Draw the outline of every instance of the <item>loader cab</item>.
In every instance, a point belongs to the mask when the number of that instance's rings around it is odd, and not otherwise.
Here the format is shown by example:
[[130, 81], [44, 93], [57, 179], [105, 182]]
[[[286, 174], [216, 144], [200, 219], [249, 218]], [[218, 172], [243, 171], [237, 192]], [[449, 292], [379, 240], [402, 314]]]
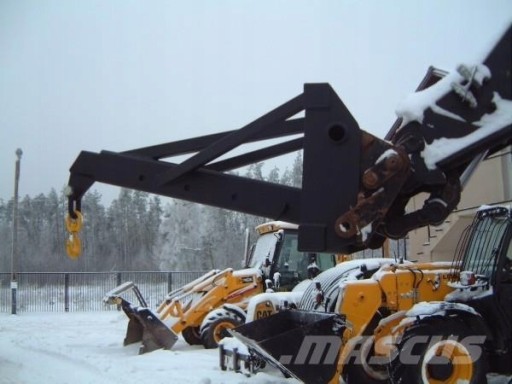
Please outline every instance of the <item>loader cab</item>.
[[499, 283], [512, 284], [512, 236], [509, 236], [508, 243], [508, 247], [506, 240], [504, 243], [504, 247], [506, 247], [506, 251], [504, 252], [505, 256], [503, 257], [500, 265], [498, 265], [498, 270], [502, 272], [499, 275]]
[[[317, 268], [315, 275], [336, 265], [336, 258], [334, 254], [322, 253], [314, 253], [302, 252], [298, 250], [298, 226], [293, 224], [277, 221], [273, 221], [256, 226], [256, 230], [259, 235], [258, 239], [251, 249], [250, 255], [246, 266], [252, 267], [261, 268], [266, 279], [270, 279], [274, 284], [274, 289], [281, 291], [289, 291], [300, 282], [311, 277], [313, 261]], [[279, 276], [277, 281], [273, 280], [275, 276]]]
[[512, 224], [511, 211], [503, 207], [488, 207], [483, 208], [478, 211], [472, 224], [468, 227], [463, 235], [462, 240], [457, 253], [460, 265], [461, 274], [465, 273], [462, 283], [470, 283], [480, 281], [494, 287], [498, 287], [502, 283], [512, 283], [512, 249], [510, 244], [512, 233]]
[[512, 363], [512, 219], [512, 210], [502, 207], [487, 207], [478, 211], [473, 222], [464, 233], [456, 255], [461, 267], [458, 280], [454, 283], [455, 291], [448, 295], [451, 301], [462, 302], [472, 307], [480, 316], [490, 334], [488, 340], [494, 345], [489, 351], [500, 351], [500, 353], [489, 357], [489, 361], [492, 366], [492, 371], [499, 372], [506, 372]]

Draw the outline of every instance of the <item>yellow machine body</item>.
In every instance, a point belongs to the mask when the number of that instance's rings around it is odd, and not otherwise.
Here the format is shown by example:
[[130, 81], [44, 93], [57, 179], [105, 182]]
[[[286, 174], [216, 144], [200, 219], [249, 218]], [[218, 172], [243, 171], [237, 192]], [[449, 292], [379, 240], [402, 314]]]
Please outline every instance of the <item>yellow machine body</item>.
[[264, 286], [261, 274], [254, 269], [247, 269], [238, 271], [228, 268], [212, 276], [196, 285], [191, 285], [189, 290], [184, 289], [182, 294], [170, 300], [166, 300], [161, 303], [157, 310], [161, 321], [171, 321], [172, 325], [171, 328], [174, 333], [178, 334], [188, 327], [200, 327], [207, 314], [212, 310], [226, 304], [237, 304], [241, 309], [245, 309], [248, 299], [258, 293], [263, 292]]
[[[337, 375], [332, 379], [332, 383], [338, 383], [339, 378], [346, 366], [346, 360], [351, 354], [356, 342], [363, 336], [373, 336], [375, 353], [387, 359], [397, 338], [403, 333], [403, 328], [397, 333], [398, 326], [405, 316], [406, 311], [421, 302], [433, 302], [443, 300], [445, 296], [454, 290], [448, 284], [452, 275], [457, 272], [449, 262], [436, 262], [430, 263], [385, 266], [370, 279], [344, 282], [338, 301], [338, 312], [346, 316], [347, 327], [343, 333], [342, 348], [340, 352]], [[387, 314], [382, 322], [382, 314]]]

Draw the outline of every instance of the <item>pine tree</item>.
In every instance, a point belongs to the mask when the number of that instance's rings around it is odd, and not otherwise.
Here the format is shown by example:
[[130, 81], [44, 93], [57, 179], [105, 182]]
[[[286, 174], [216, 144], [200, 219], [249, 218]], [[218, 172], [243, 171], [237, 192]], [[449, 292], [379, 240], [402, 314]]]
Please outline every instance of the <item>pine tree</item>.
[[269, 182], [278, 184], [280, 182], [279, 169], [279, 168], [275, 166], [270, 172], [267, 177], [266, 180]]
[[303, 160], [302, 151], [298, 151], [293, 163], [292, 167], [291, 176], [291, 185], [296, 187], [300, 187], [302, 186], [303, 164]]
[[10, 271], [10, 258], [12, 246], [12, 232], [11, 228], [12, 214], [12, 202], [7, 203], [2, 199], [0, 199], [0, 271]]

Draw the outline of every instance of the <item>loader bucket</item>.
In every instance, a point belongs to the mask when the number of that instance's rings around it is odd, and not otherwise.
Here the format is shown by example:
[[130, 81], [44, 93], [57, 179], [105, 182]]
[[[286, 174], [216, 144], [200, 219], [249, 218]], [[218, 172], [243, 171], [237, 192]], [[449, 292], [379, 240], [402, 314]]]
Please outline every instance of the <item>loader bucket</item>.
[[308, 384], [327, 383], [336, 373], [338, 358], [342, 344], [341, 336], [345, 328], [345, 320], [341, 314], [291, 310], [278, 312], [277, 314], [248, 323], [228, 331], [236, 338], [246, 345], [250, 351], [266, 362], [276, 367], [286, 376], [292, 376]]
[[177, 335], [162, 322], [152, 311], [147, 308], [141, 307], [135, 307], [123, 299], [121, 305], [123, 310], [129, 319], [126, 336], [124, 340], [124, 346], [141, 341], [142, 344], [139, 350], [139, 354], [147, 353], [159, 349], [171, 349], [178, 339]]

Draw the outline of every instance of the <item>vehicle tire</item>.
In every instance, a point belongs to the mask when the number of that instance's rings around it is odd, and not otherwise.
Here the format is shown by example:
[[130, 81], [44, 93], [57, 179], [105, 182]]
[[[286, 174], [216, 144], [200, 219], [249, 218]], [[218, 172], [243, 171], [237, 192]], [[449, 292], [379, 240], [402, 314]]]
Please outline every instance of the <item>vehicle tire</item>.
[[199, 327], [187, 327], [182, 331], [182, 335], [185, 341], [190, 345], [198, 345], [202, 344], [201, 335], [200, 337]]
[[356, 361], [351, 361], [343, 366], [343, 378], [346, 384], [356, 384], [360, 383], [371, 384], [385, 384], [389, 383], [388, 360], [383, 361], [379, 364], [372, 360], [374, 357], [374, 338], [367, 336], [362, 345], [356, 350], [359, 354], [356, 359]]
[[216, 348], [221, 339], [227, 336], [226, 329], [232, 329], [244, 323], [244, 321], [238, 314], [233, 311], [228, 310], [224, 308], [220, 308], [212, 311], [206, 316], [201, 325], [200, 330], [200, 334], [202, 342], [205, 348], [209, 349]]
[[389, 383], [389, 379], [382, 379], [384, 380], [374, 378], [368, 375], [366, 371], [362, 367], [358, 365], [347, 367], [347, 371], [344, 375], [344, 379], [346, 384], [356, 384], [360, 383], [369, 384], [385, 384]]
[[389, 359], [381, 359], [378, 365], [379, 359], [375, 358], [374, 343], [375, 339], [373, 335], [375, 329], [383, 317], [384, 313], [379, 312], [375, 314], [363, 333], [362, 345], [354, 347], [358, 354], [355, 360], [349, 359], [348, 364], [345, 364], [343, 370], [343, 377], [346, 384], [356, 384], [360, 383], [371, 384], [389, 384], [389, 374], [388, 370], [389, 364]]
[[391, 363], [390, 374], [395, 384], [454, 384], [458, 383], [473, 384], [482, 384], [487, 383], [486, 374], [486, 360], [483, 346], [474, 345], [465, 345], [464, 339], [469, 336], [476, 336], [460, 318], [452, 318], [439, 317], [423, 320], [407, 329], [397, 347], [398, 354]]
[[368, 337], [358, 351], [360, 354], [356, 361], [345, 365], [343, 371], [343, 376], [346, 384], [356, 384], [360, 383], [371, 384], [385, 384], [389, 383], [389, 378], [387, 360], [381, 364], [377, 365], [371, 365], [368, 360], [374, 355], [373, 344], [374, 337]]

